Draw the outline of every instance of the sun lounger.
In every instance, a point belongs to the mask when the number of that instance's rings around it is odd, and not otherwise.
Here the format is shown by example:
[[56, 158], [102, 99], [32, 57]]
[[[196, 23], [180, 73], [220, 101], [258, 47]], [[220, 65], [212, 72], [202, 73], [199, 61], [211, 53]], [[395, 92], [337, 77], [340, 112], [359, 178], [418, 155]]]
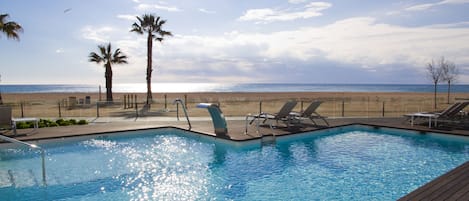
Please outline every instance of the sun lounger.
[[316, 121], [313, 119], [321, 119], [328, 127], [329, 125], [329, 124], [325, 117], [316, 112], [317, 108], [324, 102], [322, 101], [314, 101], [302, 112], [291, 112], [290, 115], [291, 116], [298, 120], [301, 124], [301, 120], [304, 119], [309, 119], [314, 123], [312, 124], [317, 125]]
[[451, 105], [441, 112], [424, 112], [414, 113], [403, 115], [406, 117], [410, 118], [410, 122], [412, 127], [414, 124], [416, 119], [428, 119], [428, 127], [431, 128], [432, 126], [432, 121], [436, 128], [438, 120], [446, 120], [446, 121], [455, 119], [456, 118], [460, 111], [464, 109], [465, 107], [469, 105], [469, 102], [458, 102]]
[[[265, 124], [268, 121], [275, 120], [278, 127], [278, 122], [280, 121], [284, 122], [289, 128], [292, 118], [290, 114], [297, 103], [296, 101], [287, 101], [277, 113], [270, 113], [262, 112], [256, 115], [247, 114], [246, 119], [246, 134], [247, 132], [247, 123], [249, 120], [249, 118], [252, 118], [248, 124], [252, 124], [255, 120], [256, 122], [257, 128], [259, 125], [259, 120], [264, 120], [261, 122]], [[271, 123], [268, 124], [272, 127]]]

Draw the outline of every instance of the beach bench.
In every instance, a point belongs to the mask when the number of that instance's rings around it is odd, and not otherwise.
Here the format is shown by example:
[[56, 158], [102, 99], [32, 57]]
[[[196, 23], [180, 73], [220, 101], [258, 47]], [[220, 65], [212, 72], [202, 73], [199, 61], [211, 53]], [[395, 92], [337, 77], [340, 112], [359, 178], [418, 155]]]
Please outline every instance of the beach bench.
[[30, 133], [28, 134], [33, 134], [37, 132], [39, 120], [38, 118], [12, 118], [12, 108], [8, 106], [0, 106], [0, 126], [5, 128], [10, 129], [13, 131], [14, 135], [17, 135], [17, 124], [20, 122], [33, 122], [34, 124], [34, 130]]
[[17, 123], [22, 122], [33, 122], [34, 124], [34, 130], [29, 134], [33, 134], [37, 132], [39, 120], [38, 118], [12, 118], [11, 122], [12, 126], [12, 129], [14, 133], [14, 135], [17, 135]]

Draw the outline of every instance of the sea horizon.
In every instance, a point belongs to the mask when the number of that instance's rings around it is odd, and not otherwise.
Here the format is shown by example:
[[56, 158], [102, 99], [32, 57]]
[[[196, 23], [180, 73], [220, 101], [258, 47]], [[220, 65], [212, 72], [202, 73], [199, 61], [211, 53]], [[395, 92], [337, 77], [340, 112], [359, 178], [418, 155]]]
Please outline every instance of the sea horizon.
[[[185, 93], [208, 92], [433, 92], [435, 87], [431, 84], [328, 84], [306, 83], [152, 83], [152, 92], [157, 93]], [[105, 90], [104, 85], [94, 84], [2, 84], [0, 86], [0, 93], [97, 93], [101, 90], [104, 94]], [[126, 84], [113, 84], [113, 92], [118, 93], [146, 93], [146, 83], [128, 83]], [[456, 84], [451, 86], [451, 92], [456, 93], [469, 93], [469, 84]], [[447, 92], [447, 84], [439, 84], [437, 89], [439, 93]]]

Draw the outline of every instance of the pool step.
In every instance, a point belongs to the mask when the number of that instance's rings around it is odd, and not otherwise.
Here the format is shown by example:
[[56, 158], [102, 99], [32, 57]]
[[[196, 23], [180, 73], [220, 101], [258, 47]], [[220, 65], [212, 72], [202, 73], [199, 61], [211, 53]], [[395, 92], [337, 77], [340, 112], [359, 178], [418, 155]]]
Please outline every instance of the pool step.
[[40, 184], [39, 181], [36, 176], [32, 169], [29, 169], [25, 170], [19, 170], [21, 171], [15, 170], [16, 171], [10, 170], [6, 170], [0, 171], [0, 188], [9, 187], [22, 187], [35, 186]]
[[261, 145], [272, 145], [276, 143], [276, 139], [275, 135], [263, 135], [261, 139]]

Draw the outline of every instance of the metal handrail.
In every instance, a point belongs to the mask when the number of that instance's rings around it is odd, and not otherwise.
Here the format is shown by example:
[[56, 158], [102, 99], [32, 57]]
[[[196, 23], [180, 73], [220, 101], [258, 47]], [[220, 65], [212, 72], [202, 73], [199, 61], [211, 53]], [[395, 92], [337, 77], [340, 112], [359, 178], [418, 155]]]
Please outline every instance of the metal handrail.
[[[188, 114], [187, 113], [186, 107], [185, 106], [184, 101], [179, 98], [178, 98], [174, 100], [173, 103], [174, 104], [178, 104], [180, 103], [182, 107], [187, 121], [189, 126], [189, 129], [187, 130], [191, 130], [191, 125]], [[177, 115], [179, 121], [179, 112], [177, 112]]]
[[35, 144], [32, 144], [17, 140], [13, 138], [8, 137], [3, 135], [0, 135], [0, 139], [16, 144], [23, 146], [24, 146], [35, 149], [39, 149], [41, 153], [42, 165], [42, 177], [43, 185], [46, 186], [46, 179], [45, 160], [45, 150], [39, 146]]

